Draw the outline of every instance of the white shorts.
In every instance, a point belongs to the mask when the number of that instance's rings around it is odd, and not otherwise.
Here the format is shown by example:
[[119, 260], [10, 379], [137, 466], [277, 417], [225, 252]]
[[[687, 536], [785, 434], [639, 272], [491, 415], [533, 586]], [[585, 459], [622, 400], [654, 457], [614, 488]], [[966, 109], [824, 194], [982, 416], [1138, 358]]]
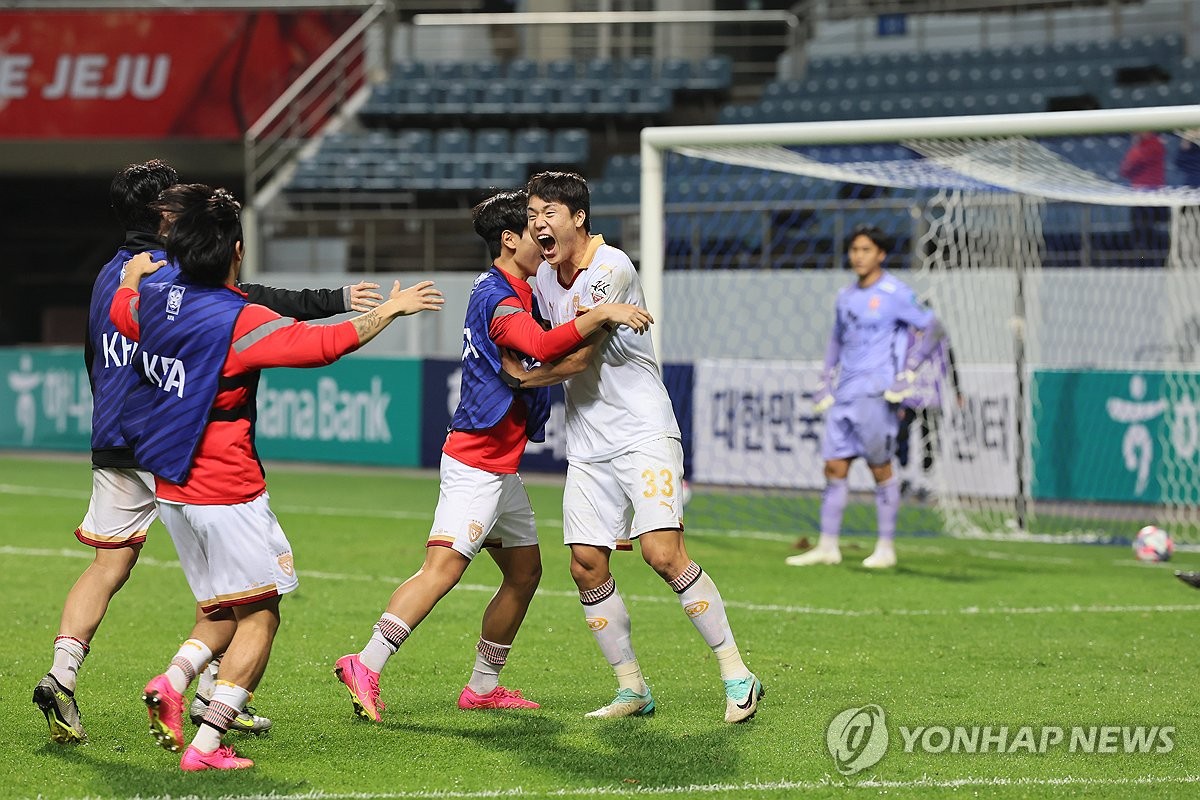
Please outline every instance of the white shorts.
[[231, 505], [197, 505], [160, 502], [160, 516], [174, 543], [187, 580], [197, 601], [206, 613], [218, 608], [248, 604], [290, 592], [298, 586], [291, 547], [268, 503], [268, 495], [264, 493], [251, 502]]
[[683, 506], [680, 485], [683, 478], [683, 453], [680, 440], [661, 437], [606, 461], [569, 463], [564, 490], [563, 526], [565, 544], [585, 544], [612, 549], [627, 550], [632, 548], [631, 539], [654, 530], [683, 530]]
[[469, 466], [443, 453], [440, 464], [440, 493], [433, 524], [426, 546], [448, 546], [471, 560], [484, 547], [509, 548], [538, 545], [534, 515], [527, 492], [519, 474], [499, 474]]
[[113, 549], [141, 543], [145, 541], [148, 528], [158, 516], [154, 488], [154, 479], [150, 472], [121, 468], [93, 468], [92, 473], [92, 492], [86, 516], [74, 533], [81, 543], [100, 549]]

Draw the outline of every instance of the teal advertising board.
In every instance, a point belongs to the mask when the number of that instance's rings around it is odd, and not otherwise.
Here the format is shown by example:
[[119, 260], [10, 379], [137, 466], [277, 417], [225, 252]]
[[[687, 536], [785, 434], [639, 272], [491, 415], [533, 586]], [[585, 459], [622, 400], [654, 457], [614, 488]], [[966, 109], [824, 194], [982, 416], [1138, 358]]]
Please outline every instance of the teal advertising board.
[[[351, 356], [319, 369], [274, 369], [263, 371], [258, 394], [257, 445], [262, 458], [398, 466], [420, 466], [422, 362], [416, 359], [388, 359]], [[15, 348], [0, 351], [0, 447], [88, 451], [90, 442], [92, 395], [79, 348]]]
[[1038, 499], [1081, 500], [1139, 503], [1196, 503], [1200, 498], [1200, 427], [1196, 402], [1200, 395], [1200, 373], [1141, 371], [1035, 371], [1034, 394], [1033, 494]]
[[92, 407], [90, 387], [81, 349], [69, 347], [0, 349], [0, 428], [0, 447], [88, 451], [90, 446], [91, 418]]
[[263, 371], [258, 393], [257, 447], [262, 458], [398, 466], [420, 466], [422, 365], [418, 359], [384, 359], [349, 356], [327, 367], [316, 369], [272, 369]]

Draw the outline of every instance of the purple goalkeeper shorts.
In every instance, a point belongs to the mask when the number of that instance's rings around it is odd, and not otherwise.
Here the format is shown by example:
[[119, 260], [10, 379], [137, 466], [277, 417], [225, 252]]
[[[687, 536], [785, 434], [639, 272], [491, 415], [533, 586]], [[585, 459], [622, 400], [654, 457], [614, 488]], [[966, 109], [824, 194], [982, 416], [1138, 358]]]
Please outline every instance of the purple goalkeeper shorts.
[[868, 464], [877, 466], [889, 463], [895, 452], [899, 421], [895, 406], [884, 401], [880, 395], [835, 402], [826, 415], [822, 445], [822, 456], [826, 461], [864, 457]]

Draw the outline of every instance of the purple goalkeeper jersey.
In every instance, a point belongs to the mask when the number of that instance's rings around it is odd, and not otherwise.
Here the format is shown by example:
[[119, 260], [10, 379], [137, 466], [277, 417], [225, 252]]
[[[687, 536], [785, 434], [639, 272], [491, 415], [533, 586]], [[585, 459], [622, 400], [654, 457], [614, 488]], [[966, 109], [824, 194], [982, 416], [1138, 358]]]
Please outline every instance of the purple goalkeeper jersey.
[[839, 291], [836, 303], [836, 318], [832, 336], [840, 349], [838, 361], [839, 370], [835, 398], [840, 403], [863, 397], [881, 395], [893, 382], [904, 363], [909, 343], [909, 329], [926, 329], [934, 322], [934, 315], [931, 309], [919, 303], [913, 290], [904, 283], [885, 271], [880, 279], [867, 288], [860, 288], [857, 282]]

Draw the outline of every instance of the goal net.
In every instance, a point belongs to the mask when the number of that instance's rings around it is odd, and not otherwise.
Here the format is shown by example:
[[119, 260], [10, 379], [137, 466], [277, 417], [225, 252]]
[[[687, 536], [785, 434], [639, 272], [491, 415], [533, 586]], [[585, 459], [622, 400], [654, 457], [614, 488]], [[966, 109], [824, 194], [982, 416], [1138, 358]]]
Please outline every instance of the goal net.
[[[646, 129], [642, 138], [641, 270], [658, 326], [660, 360], [692, 364], [688, 526], [767, 532], [774, 536], [813, 536], [819, 531], [823, 420], [811, 404], [832, 326], [836, 292], [854, 279], [846, 267], [847, 238], [859, 225], [877, 226], [892, 240], [886, 265], [938, 313], [950, 341], [921, 372], [915, 397], [896, 410], [908, 420], [896, 465], [903, 489], [900, 531], [976, 536], [1128, 538], [1143, 524], [1159, 524], [1183, 542], [1200, 542], [1200, 191], [1175, 164], [1187, 162], [1200, 107], [1191, 107], [984, 117]], [[845, 516], [844, 532], [875, 531], [873, 494], [860, 494]], [[851, 491], [869, 492], [874, 482], [860, 459], [851, 471]], [[1166, 181], [1159, 188], [1133, 188], [1133, 180], [1165, 167]]]

